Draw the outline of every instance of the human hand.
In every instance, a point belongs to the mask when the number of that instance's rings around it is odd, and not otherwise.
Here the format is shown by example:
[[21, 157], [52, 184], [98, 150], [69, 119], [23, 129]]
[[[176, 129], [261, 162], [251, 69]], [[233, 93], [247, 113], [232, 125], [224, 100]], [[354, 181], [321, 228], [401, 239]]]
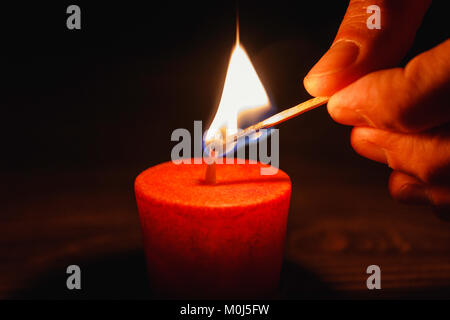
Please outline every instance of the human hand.
[[[419, 55], [409, 62], [405, 68], [384, 69], [395, 65], [405, 54], [413, 39], [429, 1], [351, 1], [334, 43], [331, 48], [305, 78], [304, 83], [307, 90], [313, 95], [329, 95], [328, 111], [334, 120], [343, 124], [355, 126], [352, 132], [351, 141], [353, 148], [364, 157], [387, 164], [394, 170], [390, 178], [389, 187], [391, 195], [398, 200], [411, 203], [429, 203], [446, 212], [450, 207], [450, 108], [449, 104], [450, 82], [450, 40], [445, 41], [436, 47]], [[366, 6], [376, 4], [381, 7], [382, 23], [382, 30], [369, 30], [366, 26]]]

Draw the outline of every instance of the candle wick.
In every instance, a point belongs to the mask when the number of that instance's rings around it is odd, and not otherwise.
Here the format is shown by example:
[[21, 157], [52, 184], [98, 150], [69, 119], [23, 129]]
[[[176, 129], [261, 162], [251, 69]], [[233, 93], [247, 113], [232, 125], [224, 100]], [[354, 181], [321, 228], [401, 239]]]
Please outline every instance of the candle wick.
[[212, 150], [210, 152], [210, 160], [212, 160], [213, 161], [209, 164], [207, 164], [207, 166], [205, 176], [205, 180], [206, 184], [210, 184], [211, 185], [216, 184], [216, 157], [215, 152], [216, 151]]

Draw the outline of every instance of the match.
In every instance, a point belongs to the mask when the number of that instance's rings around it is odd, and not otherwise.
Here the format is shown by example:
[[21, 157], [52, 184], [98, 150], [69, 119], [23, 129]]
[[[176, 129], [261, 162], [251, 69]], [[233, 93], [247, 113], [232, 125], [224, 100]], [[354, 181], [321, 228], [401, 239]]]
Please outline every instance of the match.
[[[211, 150], [225, 150], [226, 145], [236, 142], [239, 138], [247, 136], [252, 134], [261, 129], [269, 128], [286, 121], [290, 119], [327, 103], [330, 97], [315, 97], [283, 111], [278, 113], [239, 132], [235, 134], [227, 136], [222, 140], [213, 139], [205, 142], [205, 148]], [[221, 145], [222, 149], [219, 148]]]

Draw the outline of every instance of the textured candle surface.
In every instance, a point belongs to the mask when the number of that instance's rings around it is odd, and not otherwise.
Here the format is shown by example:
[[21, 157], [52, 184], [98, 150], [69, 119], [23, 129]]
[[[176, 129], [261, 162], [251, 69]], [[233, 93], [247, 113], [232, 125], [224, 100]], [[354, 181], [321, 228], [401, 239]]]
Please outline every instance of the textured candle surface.
[[280, 169], [276, 175], [264, 176], [260, 175], [261, 164], [217, 164], [217, 183], [213, 185], [204, 184], [205, 164], [184, 164], [176, 165], [170, 161], [148, 169], [138, 176], [135, 183], [136, 198], [140, 215], [151, 285], [157, 292], [171, 296], [186, 297], [258, 297], [271, 294], [277, 287], [282, 259], [291, 187], [290, 178]]

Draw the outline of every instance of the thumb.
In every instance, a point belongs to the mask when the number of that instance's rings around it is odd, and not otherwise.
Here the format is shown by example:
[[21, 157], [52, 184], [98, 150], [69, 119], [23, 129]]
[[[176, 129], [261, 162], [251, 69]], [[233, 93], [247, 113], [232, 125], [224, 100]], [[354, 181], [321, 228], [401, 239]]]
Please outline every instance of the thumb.
[[[306, 76], [304, 80], [304, 86], [309, 93], [314, 96], [330, 96], [336, 92], [364, 75], [373, 71], [393, 66], [399, 62], [404, 56], [414, 40], [415, 34], [431, 1], [427, 0], [410, 1], [406, 0], [351, 0], [332, 46]], [[380, 7], [380, 29], [368, 29], [367, 21], [374, 13], [367, 13], [367, 7], [374, 5]]]

